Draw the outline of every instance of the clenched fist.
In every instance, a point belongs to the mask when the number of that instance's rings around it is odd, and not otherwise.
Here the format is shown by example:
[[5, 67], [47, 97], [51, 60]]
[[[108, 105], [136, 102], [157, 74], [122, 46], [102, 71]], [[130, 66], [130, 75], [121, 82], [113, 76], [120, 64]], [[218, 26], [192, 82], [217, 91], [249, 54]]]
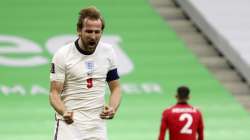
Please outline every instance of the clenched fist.
[[74, 123], [73, 122], [73, 112], [67, 111], [65, 111], [63, 115], [64, 121], [68, 124]]
[[114, 117], [115, 113], [115, 111], [113, 107], [105, 106], [104, 107], [104, 108], [100, 115], [100, 118], [105, 119], [112, 119]]

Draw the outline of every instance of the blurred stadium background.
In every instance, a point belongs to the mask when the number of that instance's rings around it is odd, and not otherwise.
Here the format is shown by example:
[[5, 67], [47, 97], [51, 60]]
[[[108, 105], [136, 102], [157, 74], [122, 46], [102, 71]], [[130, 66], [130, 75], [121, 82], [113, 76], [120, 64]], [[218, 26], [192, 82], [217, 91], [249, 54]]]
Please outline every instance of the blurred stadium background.
[[[0, 140], [49, 140], [53, 139], [54, 114], [48, 102], [49, 74], [50, 60], [55, 50], [61, 45], [75, 38], [76, 30], [76, 22], [79, 10], [84, 7], [94, 5], [101, 10], [106, 21], [106, 28], [104, 33], [103, 40], [114, 45], [119, 56], [120, 68], [123, 93], [123, 100], [119, 111], [115, 119], [108, 122], [109, 136], [110, 140], [152, 140], [157, 138], [160, 122], [161, 112], [168, 106], [175, 103], [174, 95], [176, 88], [180, 85], [189, 85], [192, 91], [192, 104], [199, 106], [204, 115], [206, 128], [205, 133], [206, 140], [249, 140], [250, 123], [249, 106], [249, 69], [249, 41], [250, 25], [248, 5], [250, 1], [246, 0], [229, 1], [223, 0], [178, 0], [174, 2], [170, 0], [114, 0], [94, 0], [88, 1], [76, 0], [72, 1], [66, 0], [20, 0], [0, 0], [0, 14], [1, 20], [0, 25]], [[235, 17], [237, 25], [232, 23]]]

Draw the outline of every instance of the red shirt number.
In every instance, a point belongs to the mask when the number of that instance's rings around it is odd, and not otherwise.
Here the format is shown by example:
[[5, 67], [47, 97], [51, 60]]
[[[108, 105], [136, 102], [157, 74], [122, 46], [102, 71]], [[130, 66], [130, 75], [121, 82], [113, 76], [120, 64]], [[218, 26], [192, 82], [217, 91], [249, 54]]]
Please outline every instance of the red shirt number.
[[94, 79], [90, 78], [88, 79], [87, 80], [87, 88], [89, 88], [93, 87], [93, 80]]

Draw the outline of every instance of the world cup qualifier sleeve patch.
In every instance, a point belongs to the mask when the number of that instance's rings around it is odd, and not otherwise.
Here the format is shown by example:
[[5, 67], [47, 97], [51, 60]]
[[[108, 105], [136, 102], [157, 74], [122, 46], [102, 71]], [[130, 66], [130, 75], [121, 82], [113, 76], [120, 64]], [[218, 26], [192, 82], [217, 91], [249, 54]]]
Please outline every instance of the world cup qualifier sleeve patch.
[[55, 67], [54, 63], [51, 63], [51, 68], [50, 72], [53, 73], [55, 73]]

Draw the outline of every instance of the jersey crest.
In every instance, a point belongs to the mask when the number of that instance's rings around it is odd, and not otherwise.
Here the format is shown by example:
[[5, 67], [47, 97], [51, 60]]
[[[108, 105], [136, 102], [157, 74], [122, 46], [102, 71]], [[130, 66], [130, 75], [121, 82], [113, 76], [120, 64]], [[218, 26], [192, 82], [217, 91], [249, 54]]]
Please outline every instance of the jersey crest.
[[94, 61], [90, 60], [88, 61], [85, 62], [85, 63], [87, 70], [87, 75], [92, 75], [94, 71]]

